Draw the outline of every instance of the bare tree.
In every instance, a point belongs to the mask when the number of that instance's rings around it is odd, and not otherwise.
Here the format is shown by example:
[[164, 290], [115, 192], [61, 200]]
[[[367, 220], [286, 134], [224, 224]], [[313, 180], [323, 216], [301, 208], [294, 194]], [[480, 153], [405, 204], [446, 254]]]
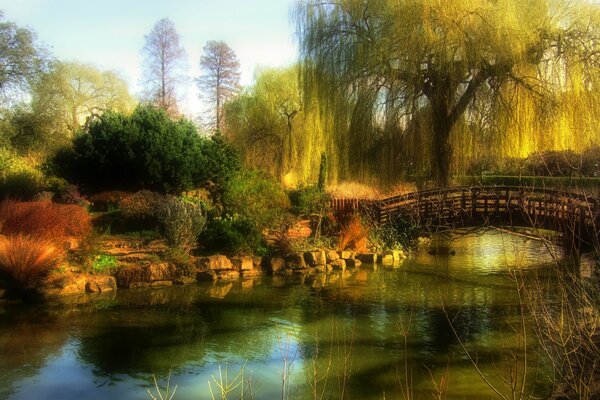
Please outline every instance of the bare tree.
[[214, 129], [218, 130], [222, 130], [222, 114], [223, 104], [229, 99], [239, 92], [240, 87], [239, 80], [240, 79], [239, 62], [236, 55], [232, 49], [223, 41], [209, 41], [203, 48], [203, 54], [200, 60], [200, 65], [203, 72], [201, 76], [196, 79], [197, 83], [200, 90], [205, 92], [206, 99], [214, 105]]
[[169, 115], [173, 116], [179, 114], [177, 88], [185, 79], [185, 70], [187, 66], [187, 55], [184, 48], [180, 44], [180, 37], [176, 30], [173, 22], [167, 18], [163, 18], [156, 23], [149, 34], [145, 36], [145, 45], [143, 49], [144, 58], [144, 85], [146, 89], [144, 96], [152, 103], [158, 107], [166, 110]]

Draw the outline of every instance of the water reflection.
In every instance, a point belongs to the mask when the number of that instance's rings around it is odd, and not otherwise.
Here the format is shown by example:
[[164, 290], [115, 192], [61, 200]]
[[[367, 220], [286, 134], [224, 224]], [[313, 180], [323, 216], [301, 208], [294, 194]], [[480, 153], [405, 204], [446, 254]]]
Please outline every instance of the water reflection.
[[[246, 363], [244, 374], [252, 379], [259, 399], [281, 398], [282, 372], [289, 372], [290, 398], [310, 398], [311, 390], [325, 390], [328, 398], [339, 398], [342, 392], [349, 398], [369, 399], [398, 398], [406, 387], [406, 376], [411, 376], [410, 389], [416, 398], [428, 398], [432, 392], [432, 376], [439, 380], [449, 367], [449, 398], [486, 398], [493, 394], [479, 377], [461, 347], [453, 328], [461, 340], [478, 357], [480, 367], [491, 374], [496, 373], [507, 348], [517, 352], [522, 348], [518, 333], [512, 329], [520, 319], [521, 308], [508, 272], [514, 266], [525, 272], [539, 272], [545, 244], [498, 233], [460, 238], [440, 238], [421, 247], [402, 268], [374, 270], [368, 266], [345, 274], [264, 278], [225, 284], [199, 284], [184, 288], [160, 288], [126, 291], [88, 303], [79, 301], [33, 308], [5, 305], [0, 317], [0, 398], [22, 399], [31, 398], [113, 398], [146, 399], [152, 373], [164, 378], [172, 370], [172, 384], [179, 384], [177, 399], [210, 399], [207, 382], [226, 364], [233, 375]], [[543, 377], [537, 377], [537, 388], [542, 395], [546, 389]], [[528, 372], [532, 383], [536, 380], [536, 370]], [[431, 252], [432, 247], [447, 250]]]

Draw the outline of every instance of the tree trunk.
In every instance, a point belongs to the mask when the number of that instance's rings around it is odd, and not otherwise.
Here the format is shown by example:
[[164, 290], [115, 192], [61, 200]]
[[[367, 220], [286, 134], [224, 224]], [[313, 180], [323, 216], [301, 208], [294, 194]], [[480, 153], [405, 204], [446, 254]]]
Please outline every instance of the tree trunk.
[[448, 113], [448, 109], [445, 105], [445, 102], [439, 102], [438, 104], [434, 104], [432, 108], [433, 113], [432, 117], [433, 127], [433, 137], [431, 153], [431, 169], [432, 177], [435, 182], [436, 186], [443, 188], [449, 186], [450, 182], [450, 166], [452, 154], [452, 148], [450, 142], [450, 134], [453, 124]]

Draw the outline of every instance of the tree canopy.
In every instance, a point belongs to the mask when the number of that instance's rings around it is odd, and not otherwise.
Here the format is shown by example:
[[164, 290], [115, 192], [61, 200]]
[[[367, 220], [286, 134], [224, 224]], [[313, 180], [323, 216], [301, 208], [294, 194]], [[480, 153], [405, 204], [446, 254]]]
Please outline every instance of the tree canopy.
[[203, 74], [196, 79], [199, 89], [204, 92], [207, 99], [212, 105], [214, 116], [213, 128], [216, 130], [222, 130], [222, 108], [226, 101], [230, 99], [240, 91], [240, 65], [235, 53], [224, 41], [209, 41], [204, 47], [200, 62], [202, 73]]
[[[17, 26], [14, 22], [5, 20], [3, 12], [0, 10], [0, 95], [7, 96], [12, 90], [20, 90], [27, 89], [33, 82], [38, 75], [45, 70], [47, 63], [48, 57], [45, 50], [36, 42], [36, 37], [35, 33], [28, 29]], [[5, 96], [2, 100], [3, 104], [7, 99]]]
[[[561, 82], [567, 59], [586, 69], [583, 65], [598, 65], [598, 7], [563, 1], [536, 0], [524, 2], [517, 0], [488, 1], [478, 0], [341, 0], [329, 1], [307, 0], [300, 3], [296, 15], [300, 37], [303, 82], [307, 95], [320, 100], [326, 112], [331, 113], [340, 149], [347, 155], [343, 162], [351, 174], [369, 154], [377, 141], [400, 141], [402, 147], [412, 147], [413, 157], [420, 153], [421, 144], [426, 143], [429, 162], [426, 168], [438, 185], [447, 186], [453, 153], [452, 136], [464, 125], [487, 119], [486, 129], [497, 124], [501, 108], [512, 110], [510, 98], [520, 93], [535, 102], [545, 101], [543, 108], [552, 105], [553, 96], [568, 89], [572, 83]], [[402, 156], [392, 154], [387, 157], [396, 163]], [[406, 164], [414, 162], [411, 158], [403, 160]], [[584, 79], [578, 85], [586, 86]]]
[[112, 71], [102, 71], [93, 66], [74, 62], [57, 62], [51, 64], [50, 69], [39, 77], [32, 87], [30, 103], [15, 107], [9, 115], [12, 126], [11, 142], [14, 147], [21, 150], [30, 149], [42, 150], [48, 152], [69, 143], [81, 129], [88, 127], [92, 120], [108, 110], [125, 113], [133, 111], [135, 103], [129, 92], [126, 82]]
[[145, 97], [154, 105], [166, 111], [170, 116], [177, 116], [179, 112], [179, 92], [179, 87], [185, 80], [185, 71], [187, 67], [187, 55], [180, 43], [180, 37], [173, 22], [166, 17], [156, 22], [149, 34], [145, 36], [145, 44], [143, 49], [144, 59], [144, 75], [143, 82], [145, 89]]

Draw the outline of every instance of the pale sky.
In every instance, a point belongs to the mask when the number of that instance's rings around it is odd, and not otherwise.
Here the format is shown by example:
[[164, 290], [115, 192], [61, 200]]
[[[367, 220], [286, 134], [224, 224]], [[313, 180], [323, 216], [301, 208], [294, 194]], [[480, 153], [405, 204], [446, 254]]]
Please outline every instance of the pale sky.
[[[293, 24], [290, 16], [293, 0], [60, 0], [0, 0], [0, 9], [4, 11], [6, 19], [37, 32], [39, 42], [45, 45], [55, 57], [61, 60], [91, 63], [102, 69], [116, 70], [129, 83], [131, 92], [136, 95], [140, 90], [141, 66], [143, 58], [141, 51], [144, 45], [144, 35], [148, 34], [156, 21], [167, 16], [174, 22], [188, 55], [189, 77], [199, 76], [199, 60], [204, 44], [210, 40], [223, 40], [236, 52], [241, 64], [242, 84], [246, 85], [252, 82], [254, 71], [257, 66], [285, 66], [293, 63], [298, 56]], [[190, 83], [182, 109], [191, 115], [199, 112], [198, 94], [194, 84]]]

